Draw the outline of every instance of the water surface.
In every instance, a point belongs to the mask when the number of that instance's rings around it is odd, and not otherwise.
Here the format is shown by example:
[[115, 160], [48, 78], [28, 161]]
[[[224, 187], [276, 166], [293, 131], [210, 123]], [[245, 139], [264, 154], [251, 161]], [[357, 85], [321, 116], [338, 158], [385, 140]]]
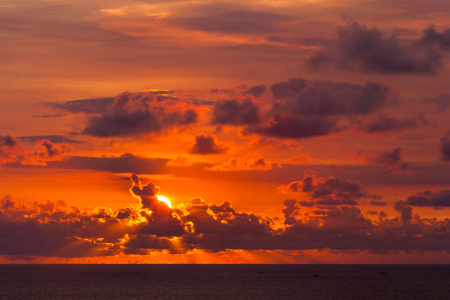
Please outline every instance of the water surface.
[[450, 299], [450, 266], [446, 265], [0, 265], [0, 299], [181, 299], [399, 299]]

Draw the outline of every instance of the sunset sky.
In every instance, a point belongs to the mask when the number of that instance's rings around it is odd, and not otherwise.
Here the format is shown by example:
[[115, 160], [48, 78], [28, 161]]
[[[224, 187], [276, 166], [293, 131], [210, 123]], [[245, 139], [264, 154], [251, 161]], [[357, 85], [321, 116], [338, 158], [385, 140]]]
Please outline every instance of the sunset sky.
[[450, 263], [450, 1], [444, 0], [77, 0], [0, 0], [0, 263]]

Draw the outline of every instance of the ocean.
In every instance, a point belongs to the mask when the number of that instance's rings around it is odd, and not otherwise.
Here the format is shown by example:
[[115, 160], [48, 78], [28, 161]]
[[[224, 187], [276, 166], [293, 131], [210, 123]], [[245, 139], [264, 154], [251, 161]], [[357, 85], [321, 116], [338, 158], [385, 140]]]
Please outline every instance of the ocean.
[[450, 299], [450, 265], [445, 265], [0, 265], [0, 299], [150, 299], [306, 299]]

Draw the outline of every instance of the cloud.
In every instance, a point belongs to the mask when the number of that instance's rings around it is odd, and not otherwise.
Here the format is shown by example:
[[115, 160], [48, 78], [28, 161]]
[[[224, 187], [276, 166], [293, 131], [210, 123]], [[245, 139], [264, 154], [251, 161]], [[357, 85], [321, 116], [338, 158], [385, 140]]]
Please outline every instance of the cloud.
[[221, 145], [217, 143], [216, 138], [214, 135], [208, 134], [198, 134], [195, 138], [195, 144], [190, 148], [189, 153], [194, 154], [206, 155], [211, 154], [222, 154], [226, 152], [226, 147]]
[[[307, 194], [313, 201], [286, 199], [282, 208], [283, 219], [265, 217], [235, 209], [230, 202], [215, 204], [209, 203], [200, 198], [195, 198], [173, 209], [157, 199], [160, 188], [150, 181], [145, 182], [135, 174], [131, 178], [131, 193], [140, 203], [117, 209], [100, 207], [90, 210], [81, 210], [75, 207], [69, 207], [62, 201], [53, 202], [49, 201], [30, 204], [20, 204], [7, 195], [0, 201], [0, 235], [2, 239], [0, 254], [17, 258], [30, 256], [49, 257], [92, 257], [125, 254], [145, 255], [152, 250], [165, 249], [172, 253], [185, 253], [189, 250], [200, 249], [207, 251], [218, 252], [228, 249], [255, 250], [286, 250], [327, 249], [338, 250], [404, 251], [417, 250], [445, 251], [450, 245], [450, 219], [426, 219], [414, 214], [410, 205], [402, 200], [393, 205], [399, 216], [390, 218], [380, 211], [377, 222], [365, 217], [357, 207], [347, 205], [314, 207], [313, 202], [322, 199], [358, 199], [367, 195], [356, 183], [329, 178], [325, 179], [317, 178], [313, 172], [307, 172], [303, 181], [288, 187]], [[449, 191], [445, 190], [434, 193], [427, 191], [414, 195], [426, 198], [425, 202], [435, 203], [435, 198], [440, 204], [448, 198]]]
[[[285, 207], [281, 210], [285, 218], [284, 224], [289, 225], [293, 225], [296, 221], [296, 216], [301, 216], [300, 210], [300, 206], [303, 206], [300, 202], [294, 199], [286, 199], [283, 203]], [[311, 201], [313, 204], [315, 203]]]
[[318, 205], [358, 205], [357, 199], [358, 200], [362, 198], [379, 199], [380, 197], [363, 190], [359, 183], [346, 180], [342, 180], [332, 177], [324, 178], [318, 177], [315, 171], [306, 170], [304, 177], [301, 181], [295, 181], [288, 184], [279, 186], [278, 191], [285, 194], [304, 195], [314, 202]]
[[145, 93], [132, 93], [126, 92], [119, 94], [114, 98], [110, 97], [94, 99], [78, 100], [57, 103], [49, 102], [44, 104], [60, 113], [54, 116], [59, 116], [67, 114], [81, 114], [87, 116], [86, 125], [81, 133], [99, 137], [116, 137], [137, 136], [145, 134], [156, 133], [177, 127], [185, 127], [198, 122], [199, 115], [192, 101], [180, 99], [170, 94], [174, 93], [170, 91], [150, 91]]
[[292, 116], [275, 116], [266, 127], [249, 127], [242, 133], [247, 134], [256, 133], [262, 135], [280, 138], [306, 138], [318, 136], [324, 136], [333, 132], [337, 132], [342, 129], [337, 125], [336, 121], [319, 118], [305, 119]]
[[46, 139], [44, 139], [37, 142], [36, 141], [36, 145], [40, 146], [42, 149], [36, 152], [35, 151], [36, 157], [39, 161], [47, 162], [53, 160], [60, 160], [72, 149], [70, 145], [63, 143], [53, 143]]
[[159, 158], [146, 158], [127, 153], [119, 156], [92, 157], [80, 156], [67, 156], [63, 161], [58, 161], [48, 162], [47, 165], [52, 168], [72, 169], [89, 170], [107, 171], [115, 173], [126, 173], [149, 174], [158, 174], [162, 173], [169, 159]]
[[441, 149], [442, 159], [445, 160], [449, 161], [450, 159], [450, 138], [448, 137], [443, 137], [441, 140]]
[[380, 30], [374, 28], [370, 29], [363, 25], [357, 22], [350, 22], [347, 26], [343, 26], [338, 29], [338, 38], [334, 45], [330, 47], [318, 52], [310, 58], [308, 65], [313, 68], [320, 68], [329, 65], [333, 65], [340, 69], [357, 70], [392, 74], [396, 73], [413, 74], [434, 74], [444, 68], [443, 59], [441, 53], [428, 44], [433, 43], [444, 44], [447, 33], [442, 34], [437, 34], [431, 27], [425, 31], [422, 39], [409, 43], [394, 35], [389, 37], [385, 37]]
[[450, 94], [441, 94], [427, 100], [435, 104], [438, 112], [446, 112], [447, 110], [450, 106]]
[[266, 86], [264, 85], [257, 85], [252, 87], [244, 93], [247, 94], [252, 95], [256, 97], [258, 97], [262, 95], [266, 90]]
[[253, 139], [249, 142], [249, 146], [252, 147], [261, 148], [272, 147], [277, 149], [278, 150], [298, 150], [302, 149], [298, 142], [294, 140], [281, 140], [281, 141], [277, 139], [264, 136], [260, 137], [257, 137]]
[[[259, 124], [250, 124], [241, 132], [245, 135], [254, 134], [284, 139], [291, 138], [300, 139], [327, 135], [345, 130], [349, 125], [350, 121], [356, 117], [370, 115], [396, 103], [397, 98], [392, 90], [383, 84], [368, 82], [364, 85], [347, 83], [338, 83], [326, 81], [311, 81], [301, 78], [291, 78], [291, 79], [273, 84], [270, 88], [272, 93], [271, 108], [267, 111]], [[416, 126], [417, 120], [399, 120], [383, 116], [371, 122], [358, 125], [368, 131], [379, 131]], [[232, 111], [239, 111], [236, 106]], [[422, 122], [427, 122], [422, 116]]]
[[398, 212], [399, 212], [401, 216], [401, 220], [406, 223], [407, 222], [411, 221], [413, 216], [412, 213], [412, 208], [406, 205], [405, 204], [405, 203], [401, 201], [397, 201], [394, 206], [394, 209]]
[[82, 133], [99, 137], [118, 137], [135, 136], [152, 133], [156, 133], [178, 126], [187, 126], [191, 124], [195, 124], [198, 120], [198, 112], [187, 102], [183, 102], [180, 100], [174, 101], [170, 100], [158, 101], [157, 97], [151, 94], [132, 94], [127, 92], [118, 95], [110, 106], [98, 116], [92, 116], [87, 120], [87, 124]]
[[5, 164], [6, 163], [20, 161], [24, 154], [24, 150], [20, 144], [12, 137], [9, 135], [4, 136], [0, 135], [0, 166]]
[[[338, 83], [326, 81], [311, 81], [301, 78], [292, 78], [286, 81], [275, 83], [270, 86], [272, 97], [266, 91], [266, 85], [253, 86], [249, 89], [244, 86], [220, 92], [228, 94], [232, 97], [213, 101], [199, 101], [180, 98], [173, 91], [150, 91], [146, 93], [123, 93], [116, 96], [112, 102], [110, 98], [78, 100], [61, 103], [50, 103], [54, 108], [71, 113], [81, 113], [87, 117], [82, 133], [99, 137], [124, 137], [166, 132], [171, 129], [181, 129], [193, 126], [198, 123], [200, 110], [211, 111], [211, 124], [218, 125], [245, 126], [242, 133], [282, 139], [295, 138], [307, 138], [327, 135], [345, 130], [348, 126], [350, 117], [371, 114], [394, 103], [395, 96], [391, 89], [382, 84], [370, 82], [364, 84]], [[376, 125], [366, 124], [367, 130], [380, 130]], [[402, 121], [399, 126], [411, 125]], [[210, 92], [220, 93], [218, 89]], [[257, 98], [263, 94], [264, 98]]]
[[71, 149], [70, 145], [63, 143], [53, 143], [46, 139], [35, 141], [35, 150], [26, 150], [12, 137], [8, 135], [4, 136], [0, 136], [0, 166], [7, 164], [36, 165], [47, 165], [48, 162], [63, 159]]
[[144, 209], [149, 209], [140, 212], [141, 217], [145, 218], [148, 222], [139, 224], [136, 230], [138, 235], [153, 235], [167, 237], [180, 236], [185, 233], [184, 227], [179, 218], [167, 204], [163, 201], [158, 200], [157, 195], [161, 189], [152, 182], [148, 182], [147, 184], [143, 184], [140, 179], [136, 174], [133, 174], [131, 179], [132, 185], [130, 191], [132, 195], [140, 200], [141, 207]]
[[192, 222], [193, 230], [185, 235], [182, 239], [185, 248], [193, 247], [213, 251], [219, 251], [223, 249], [294, 249], [298, 250], [307, 249], [361, 250], [368, 249], [373, 251], [386, 250], [423, 250], [427, 249], [440, 250], [445, 250], [449, 243], [444, 237], [450, 236], [450, 224], [448, 218], [440, 221], [419, 218], [416, 214], [413, 218], [412, 208], [400, 204], [395, 206], [400, 216], [388, 219], [384, 213], [379, 213], [379, 221], [372, 221], [364, 216], [358, 208], [346, 206], [332, 206], [315, 210], [303, 205], [301, 201], [290, 199], [286, 200], [282, 211], [284, 216], [284, 226], [280, 229], [275, 229], [274, 221], [269, 219], [243, 212], [239, 212], [232, 208], [230, 203], [226, 202], [219, 205], [208, 204], [204, 200], [197, 198], [187, 205], [185, 221]]
[[390, 166], [399, 164], [401, 160], [401, 155], [402, 149], [400, 148], [396, 148], [391, 151], [388, 151], [383, 153], [372, 159], [376, 164]]
[[292, 78], [287, 81], [275, 83], [271, 87], [273, 97], [271, 109], [267, 112], [261, 125], [257, 124], [249, 125], [242, 133], [247, 134], [256, 134], [278, 138], [306, 138], [326, 135], [344, 130], [348, 121], [346, 118], [361, 115], [366, 115], [377, 111], [386, 106], [391, 105], [394, 101], [393, 92], [387, 87], [381, 84], [368, 82], [364, 85], [345, 83], [337, 83], [322, 81], [313, 82], [302, 78]]
[[207, 250], [218, 251], [225, 249], [257, 249], [266, 248], [263, 244], [271, 240], [272, 234], [271, 226], [272, 222], [268, 219], [249, 213], [243, 212], [239, 212], [232, 208], [230, 202], [225, 202], [219, 205], [209, 204], [199, 197], [189, 202], [186, 208], [186, 213], [182, 220], [193, 223], [192, 232], [183, 238], [183, 242], [191, 247], [207, 249]]
[[15, 201], [14, 202], [11, 195], [7, 195], [2, 199], [1, 204], [1, 208], [5, 210], [7, 210], [13, 208], [17, 205]]
[[421, 192], [411, 196], [408, 196], [406, 200], [401, 202], [404, 204], [414, 206], [422, 206], [445, 207], [450, 207], [450, 190], [441, 190], [437, 192], [433, 192], [428, 190], [427, 191]]
[[449, 220], [424, 219], [412, 214], [412, 208], [398, 203], [394, 206], [400, 217], [387, 218], [383, 212], [379, 213], [379, 221], [372, 221], [365, 217], [358, 208], [346, 206], [336, 207], [330, 207], [308, 213], [310, 209], [302, 207], [295, 202], [290, 201], [285, 204], [286, 208], [283, 212], [287, 215], [284, 219], [289, 220], [284, 233], [276, 239], [278, 245], [283, 245], [283, 249], [317, 249], [326, 248], [339, 250], [368, 249], [372, 251], [394, 250], [404, 250], [402, 251], [433, 249], [433, 250], [444, 249], [449, 245], [448, 241], [441, 240], [449, 236]]
[[165, 90], [159, 90], [153, 91], [154, 90], [144, 93], [132, 93], [126, 92], [119, 94], [115, 97], [108, 97], [87, 99], [75, 100], [60, 102], [45, 102], [42, 104], [62, 114], [54, 116], [64, 116], [68, 114], [95, 115], [103, 114], [107, 110], [116, 102], [118, 97], [122, 96], [127, 97], [132, 97], [136, 99], [146, 96], [149, 97], [155, 97], [157, 101], [161, 101], [173, 99], [177, 99], [177, 97], [172, 96], [173, 92]]
[[222, 164], [217, 165], [207, 168], [207, 170], [216, 171], [252, 171], [259, 170], [261, 171], [266, 170], [270, 170], [275, 167], [278, 167], [278, 165], [269, 161], [265, 158], [258, 152], [254, 152], [247, 155], [235, 157]]
[[306, 155], [298, 155], [300, 156], [296, 156], [291, 159], [293, 163], [298, 164], [304, 164], [309, 163], [313, 160], [312, 159], [310, 156]]
[[270, 88], [275, 99], [286, 98], [294, 96], [301, 91], [307, 86], [308, 82], [308, 81], [302, 78], [292, 78], [287, 81], [281, 82], [280, 82], [273, 84]]
[[79, 114], [89, 115], [102, 114], [114, 103], [115, 99], [114, 97], [107, 97], [103, 98], [97, 98], [91, 99], [75, 100], [63, 102], [45, 102], [44, 104], [54, 110], [59, 111], [64, 113]]
[[[0, 218], [2, 242], [0, 246], [1, 255], [57, 257], [71, 257], [112, 255], [116, 252], [109, 248], [110, 243], [120, 245], [120, 239], [124, 237], [126, 225], [110, 215], [101, 218], [94, 216], [100, 212], [96, 210], [83, 212], [75, 208], [68, 209], [60, 202], [52, 202], [40, 203], [36, 202], [32, 205], [19, 204], [12, 201], [10, 197], [5, 197], [2, 201], [2, 207], [0, 211]], [[105, 208], [104, 212], [111, 211]]]
[[[23, 157], [19, 160], [15, 160], [6, 164], [5, 167], [24, 168], [42, 167], [45, 166], [50, 168], [59, 169], [90, 170], [105, 171], [115, 173], [157, 174], [161, 174], [166, 172], [166, 166], [170, 160], [163, 158], [148, 158], [126, 153], [119, 156], [107, 156], [97, 157], [77, 156], [61, 155], [51, 157], [53, 159], [45, 158], [48, 154], [44, 151], [41, 152], [28, 152], [31, 153], [29, 157]], [[36, 156], [37, 153], [41, 155]]]
[[301, 78], [299, 79], [290, 79], [287, 81], [274, 84], [271, 87], [274, 99], [287, 99], [280, 102], [275, 102], [273, 109], [273, 113], [291, 113], [300, 116], [324, 116], [347, 115], [358, 115], [371, 113], [393, 102], [393, 93], [389, 88], [381, 84], [369, 82], [364, 85], [345, 83], [336, 83], [323, 81], [312, 82]]
[[439, 46], [441, 48], [445, 50], [450, 50], [450, 29], [446, 29], [441, 33], [435, 30], [434, 25], [430, 25], [429, 27], [424, 30], [423, 35], [421, 41], [426, 44], [435, 44]]
[[82, 142], [67, 137], [62, 135], [40, 135], [38, 136], [18, 136], [17, 139], [23, 141], [30, 142], [34, 143], [43, 140], [47, 140], [53, 143], [62, 144], [60, 143], [69, 144], [77, 144], [82, 143]]
[[133, 184], [130, 190], [133, 196], [134, 196], [140, 199], [142, 207], [146, 208], [150, 208], [155, 203], [159, 202], [156, 196], [159, 193], [160, 189], [154, 183], [150, 182], [148, 184], [144, 185], [142, 184], [140, 179], [139, 178], [136, 174], [133, 174], [131, 178], [132, 184]]
[[213, 108], [213, 115], [212, 124], [217, 124], [224, 125], [228, 124], [237, 125], [243, 125], [257, 123], [261, 120], [259, 107], [256, 103], [254, 96], [247, 95], [247, 96], [238, 97], [233, 99], [228, 99], [216, 101]]
[[406, 118], [402, 119], [395, 117], [389, 117], [382, 115], [366, 123], [361, 125], [361, 129], [367, 132], [383, 132], [393, 130], [409, 129], [414, 128], [418, 126], [418, 121], [414, 119], [410, 118]]

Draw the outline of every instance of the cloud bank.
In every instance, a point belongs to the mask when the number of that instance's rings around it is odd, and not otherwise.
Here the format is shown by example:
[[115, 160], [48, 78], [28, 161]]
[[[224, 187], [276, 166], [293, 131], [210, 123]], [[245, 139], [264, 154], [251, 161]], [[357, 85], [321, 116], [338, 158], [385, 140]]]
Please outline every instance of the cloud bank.
[[[8, 194], [2, 199], [0, 207], [0, 218], [2, 242], [0, 246], [0, 256], [77, 257], [110, 256], [120, 254], [146, 254], [152, 250], [166, 250], [172, 253], [182, 253], [194, 249], [218, 252], [228, 249], [257, 250], [288, 250], [327, 249], [339, 251], [351, 250], [390, 251], [404, 250], [445, 251], [450, 245], [450, 219], [426, 219], [414, 214], [411, 206], [424, 205], [448, 206], [448, 190], [419, 193], [393, 205], [398, 215], [388, 219], [385, 213], [380, 212], [378, 220], [366, 218], [353, 202], [362, 198], [377, 198], [362, 189], [357, 183], [331, 178], [319, 178], [311, 171], [306, 173], [302, 181], [295, 182], [283, 187], [291, 192], [303, 195], [305, 200], [287, 199], [281, 208], [284, 219], [270, 218], [236, 210], [230, 202], [211, 204], [200, 198], [195, 198], [173, 209], [157, 198], [161, 189], [153, 183], [133, 175], [131, 179], [131, 193], [139, 202], [120, 209], [101, 207], [90, 210], [81, 210], [75, 207], [69, 207], [62, 201], [53, 202], [49, 201], [27, 205], [18, 203]], [[313, 201], [316, 207], [305, 205]]]

